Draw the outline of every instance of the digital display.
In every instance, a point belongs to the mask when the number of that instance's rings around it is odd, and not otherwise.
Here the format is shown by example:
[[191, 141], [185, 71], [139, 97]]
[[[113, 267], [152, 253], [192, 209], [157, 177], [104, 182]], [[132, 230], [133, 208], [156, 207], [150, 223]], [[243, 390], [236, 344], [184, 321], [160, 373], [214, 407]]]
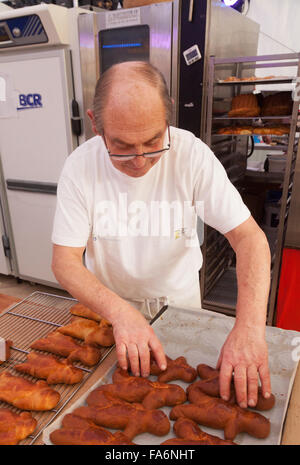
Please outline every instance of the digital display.
[[0, 25], [0, 43], [10, 41], [10, 38], [5, 28], [5, 27]]
[[103, 72], [111, 66], [117, 63], [127, 61], [149, 61], [150, 51], [149, 43], [150, 31], [148, 25], [137, 25], [128, 27], [108, 29], [99, 32], [99, 42], [100, 62], [101, 72]]
[[190, 52], [186, 55], [187, 60], [190, 60], [197, 56], [198, 56], [198, 54], [197, 50], [194, 50]]

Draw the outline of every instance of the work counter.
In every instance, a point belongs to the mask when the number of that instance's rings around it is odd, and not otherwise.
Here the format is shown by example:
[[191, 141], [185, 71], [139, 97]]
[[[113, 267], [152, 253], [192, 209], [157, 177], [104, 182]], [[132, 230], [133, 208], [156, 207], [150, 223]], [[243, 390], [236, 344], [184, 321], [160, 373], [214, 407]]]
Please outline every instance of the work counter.
[[[296, 370], [293, 384], [282, 432], [281, 445], [300, 445], [300, 370], [299, 365]], [[86, 392], [105, 375], [116, 362], [116, 351], [113, 349], [102, 362], [88, 378], [80, 388], [59, 413], [61, 415], [80, 399], [84, 394]], [[2, 312], [20, 300], [13, 297], [0, 294], [0, 312]], [[42, 434], [34, 442], [35, 445], [39, 445], [43, 444], [43, 439]]]

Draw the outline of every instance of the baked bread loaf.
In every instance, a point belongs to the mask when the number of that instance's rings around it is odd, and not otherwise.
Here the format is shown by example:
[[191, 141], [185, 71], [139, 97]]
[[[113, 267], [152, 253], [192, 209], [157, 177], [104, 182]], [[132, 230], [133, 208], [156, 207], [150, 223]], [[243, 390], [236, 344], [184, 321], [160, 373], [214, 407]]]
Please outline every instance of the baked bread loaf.
[[243, 94], [233, 97], [231, 104], [231, 109], [228, 113], [228, 117], [252, 117], [259, 116], [261, 111], [258, 102], [257, 98], [255, 94]]
[[173, 407], [170, 414], [170, 420], [176, 420], [182, 416], [187, 417], [202, 425], [218, 429], [223, 429], [225, 439], [232, 440], [240, 433], [245, 432], [252, 436], [262, 439], [268, 437], [270, 430], [270, 424], [269, 420], [259, 413], [243, 409], [236, 405], [232, 405], [222, 399], [209, 396], [202, 391], [195, 382], [188, 387], [187, 391], [190, 404], [180, 405]]
[[235, 125], [223, 127], [217, 130], [217, 134], [224, 135], [250, 135], [254, 134], [261, 135], [284, 135], [289, 134], [290, 130], [290, 125], [286, 124], [276, 125], [271, 125], [262, 127], [262, 126], [258, 127], [241, 125]]
[[46, 355], [33, 352], [28, 354], [27, 359], [24, 363], [15, 365], [14, 367], [17, 371], [28, 374], [37, 378], [45, 379], [48, 384], [57, 384], [61, 383], [68, 384], [72, 384], [79, 383], [83, 377], [83, 371], [78, 368], [73, 367], [72, 363], [65, 359], [61, 361], [51, 355]]
[[131, 402], [141, 402], [144, 407], [150, 409], [156, 409], [165, 406], [172, 406], [186, 402], [186, 394], [184, 390], [181, 386], [174, 384], [161, 383], [156, 381], [151, 381], [145, 378], [140, 377], [130, 376], [127, 371], [117, 368], [113, 374], [113, 384], [109, 384], [101, 386], [97, 389], [109, 392], [116, 397]]
[[293, 103], [292, 99], [291, 92], [286, 92], [278, 92], [264, 97], [261, 112], [262, 116], [287, 116], [291, 115]]
[[164, 412], [156, 409], [152, 410], [144, 408], [141, 404], [135, 403], [130, 403], [119, 399], [108, 392], [98, 391], [96, 390], [89, 395], [87, 399], [88, 406], [79, 407], [73, 411], [73, 414], [85, 419], [89, 419], [98, 425], [110, 428], [121, 429], [127, 438], [132, 439], [137, 435], [146, 432], [153, 434], [157, 436], [162, 436], [169, 433], [170, 427], [170, 423]]
[[77, 317], [69, 324], [65, 326], [60, 327], [57, 331], [65, 335], [77, 338], [83, 340], [88, 344], [99, 345], [105, 347], [111, 347], [114, 343], [113, 329], [109, 322], [105, 320], [103, 320], [99, 323], [95, 321], [84, 318]]
[[66, 414], [62, 421], [62, 427], [50, 433], [50, 439], [53, 444], [58, 445], [134, 445], [123, 433], [119, 431], [114, 434], [100, 426], [95, 424], [91, 420], [79, 417], [73, 414]]
[[70, 313], [76, 316], [83, 317], [99, 322], [103, 320], [103, 318], [97, 313], [80, 303], [76, 304], [70, 308]]
[[8, 403], [22, 410], [45, 411], [53, 409], [58, 403], [60, 399], [60, 394], [49, 386], [45, 381], [38, 381], [34, 383], [26, 379], [12, 375], [8, 372], [5, 371], [0, 374], [0, 400]]
[[290, 126], [287, 124], [282, 124], [280, 125], [269, 125], [269, 126], [253, 128], [253, 134], [270, 135], [285, 135], [289, 134], [290, 130]]
[[[202, 391], [208, 395], [215, 397], [220, 397], [219, 386], [219, 370], [214, 369], [208, 365], [202, 364], [197, 365], [197, 371], [202, 381], [198, 381], [197, 385]], [[269, 399], [265, 399], [262, 393], [261, 386], [258, 389], [258, 398], [256, 406], [254, 407], [256, 410], [263, 411], [270, 410], [275, 404], [275, 397], [272, 393]], [[231, 404], [237, 404], [234, 385], [233, 380], [231, 384], [230, 394], [230, 398], [228, 402]]]
[[47, 337], [39, 339], [32, 344], [31, 348], [38, 350], [49, 352], [62, 356], [67, 357], [70, 362], [78, 361], [88, 366], [92, 366], [98, 363], [100, 360], [102, 353], [101, 349], [92, 346], [87, 344], [80, 344], [75, 340], [72, 337], [66, 336], [57, 331], [48, 334]]
[[22, 412], [19, 414], [16, 413], [7, 408], [0, 408], [0, 445], [16, 445], [22, 440], [29, 436], [35, 430], [37, 423], [36, 419], [28, 412]]
[[207, 433], [201, 430], [197, 424], [193, 420], [184, 417], [180, 417], [174, 424], [173, 428], [177, 438], [172, 438], [162, 443], [162, 445], [197, 445], [195, 444], [204, 445], [235, 445], [235, 443], [231, 441], [222, 439], [216, 436]]
[[162, 383], [167, 383], [171, 381], [177, 380], [181, 380], [185, 382], [190, 383], [196, 379], [197, 375], [196, 369], [195, 369], [188, 364], [185, 357], [181, 356], [173, 360], [166, 355], [167, 362], [167, 366], [166, 370], [162, 371], [158, 366], [156, 361], [151, 353], [150, 374], [158, 376], [157, 380]]
[[244, 125], [242, 126], [238, 125], [240, 126], [229, 126], [222, 128], [221, 128], [216, 132], [219, 134], [223, 134], [244, 135], [251, 135], [253, 132], [253, 127]]
[[234, 76], [230, 76], [227, 78], [222, 81], [224, 82], [231, 82], [252, 81], [263, 80], [267, 80], [275, 78], [275, 76], [273, 75], [268, 75], [270, 76], [260, 77], [254, 76], [239, 78]]

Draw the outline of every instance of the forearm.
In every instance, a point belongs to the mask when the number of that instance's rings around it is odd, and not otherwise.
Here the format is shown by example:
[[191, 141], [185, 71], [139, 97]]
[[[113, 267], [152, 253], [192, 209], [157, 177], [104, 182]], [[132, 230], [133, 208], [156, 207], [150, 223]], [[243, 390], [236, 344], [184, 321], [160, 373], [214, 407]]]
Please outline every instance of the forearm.
[[70, 294], [92, 310], [96, 312], [111, 323], [113, 327], [117, 355], [120, 366], [126, 370], [128, 367], [127, 355], [129, 360], [131, 371], [138, 377], [140, 373], [144, 376], [148, 376], [150, 371], [150, 354], [149, 349], [151, 349], [158, 364], [163, 371], [166, 367], [166, 359], [162, 346], [153, 329], [139, 311], [115, 293], [102, 284], [93, 273], [88, 270], [82, 263], [83, 248], [75, 248], [59, 246], [54, 246], [53, 251], [52, 269], [57, 279], [60, 283]]
[[236, 310], [236, 325], [251, 328], [260, 329], [264, 330], [266, 322], [266, 315], [269, 292], [270, 284], [270, 252], [267, 240], [263, 232], [259, 228], [254, 234], [243, 238], [239, 241], [236, 247], [236, 269], [238, 285], [238, 294]]
[[101, 283], [98, 278], [83, 265], [82, 260], [75, 256], [73, 257], [68, 256], [67, 261], [65, 256], [62, 254], [59, 256], [54, 256], [52, 268], [56, 278], [63, 288], [69, 292], [76, 299], [109, 321], [113, 322], [120, 317], [119, 312], [124, 312], [127, 302], [124, 300]]

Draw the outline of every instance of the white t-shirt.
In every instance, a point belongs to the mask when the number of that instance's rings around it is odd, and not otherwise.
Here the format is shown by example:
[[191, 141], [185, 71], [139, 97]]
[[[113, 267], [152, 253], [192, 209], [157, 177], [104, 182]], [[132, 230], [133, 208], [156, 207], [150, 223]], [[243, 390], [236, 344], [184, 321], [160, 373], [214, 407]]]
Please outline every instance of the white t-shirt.
[[99, 279], [106, 286], [126, 300], [170, 297], [175, 301], [189, 294], [195, 286], [202, 263], [202, 256], [196, 231], [197, 213], [203, 221], [223, 234], [233, 229], [249, 218], [250, 212], [243, 202], [238, 192], [229, 180], [223, 167], [207, 145], [187, 131], [170, 127], [171, 147], [143, 177], [134, 178], [122, 173], [113, 166], [101, 137], [97, 136], [80, 145], [67, 159], [58, 184], [57, 203], [52, 240], [55, 244], [73, 247], [86, 247], [86, 265]]

